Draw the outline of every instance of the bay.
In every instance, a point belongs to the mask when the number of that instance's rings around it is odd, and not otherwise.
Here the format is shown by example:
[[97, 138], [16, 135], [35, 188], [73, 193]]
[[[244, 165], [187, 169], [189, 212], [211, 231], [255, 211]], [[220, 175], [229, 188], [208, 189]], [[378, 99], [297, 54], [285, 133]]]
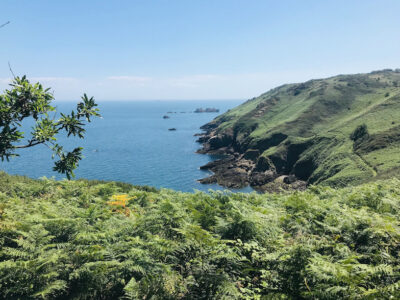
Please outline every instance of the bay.
[[[194, 134], [201, 132], [200, 126], [210, 121], [220, 114], [244, 102], [239, 100], [212, 101], [104, 101], [99, 103], [102, 119], [96, 119], [88, 125], [85, 139], [60, 137], [60, 141], [69, 151], [78, 146], [84, 147], [84, 157], [75, 173], [77, 178], [117, 181], [125, 182], [137, 185], [147, 185], [159, 188], [168, 188], [180, 191], [191, 192], [195, 190], [222, 190], [226, 189], [215, 184], [209, 185], [200, 184], [197, 180], [211, 174], [198, 168], [216, 157], [194, 153], [201, 145], [197, 143]], [[51, 151], [43, 145], [19, 151], [20, 157], [13, 158], [8, 162], [0, 162], [0, 169], [12, 174], [25, 175], [32, 178], [51, 177], [62, 180], [63, 176], [52, 171], [53, 162], [51, 158]], [[76, 104], [72, 102], [56, 102], [58, 111], [69, 112]], [[206, 108], [213, 107], [220, 109], [219, 113], [192, 113], [197, 108]], [[29, 120], [23, 124], [25, 131], [29, 132], [33, 122]], [[253, 190], [248, 187], [238, 191], [248, 192]], [[170, 128], [176, 128], [176, 131], [169, 131]], [[162, 117], [168, 115], [167, 120]]]

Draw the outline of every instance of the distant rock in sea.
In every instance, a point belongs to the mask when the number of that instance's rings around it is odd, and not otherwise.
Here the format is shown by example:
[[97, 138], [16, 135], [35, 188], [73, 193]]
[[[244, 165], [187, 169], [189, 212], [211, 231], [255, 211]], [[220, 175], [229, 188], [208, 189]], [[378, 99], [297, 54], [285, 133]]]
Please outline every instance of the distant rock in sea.
[[196, 113], [208, 113], [217, 112], [215, 113], [219, 112], [219, 109], [213, 108], [198, 108], [193, 112]]
[[166, 115], [165, 116], [164, 114], [163, 119], [169, 119], [170, 117]]
[[172, 131], [176, 131], [178, 129], [174, 128], [170, 128], [167, 130]]

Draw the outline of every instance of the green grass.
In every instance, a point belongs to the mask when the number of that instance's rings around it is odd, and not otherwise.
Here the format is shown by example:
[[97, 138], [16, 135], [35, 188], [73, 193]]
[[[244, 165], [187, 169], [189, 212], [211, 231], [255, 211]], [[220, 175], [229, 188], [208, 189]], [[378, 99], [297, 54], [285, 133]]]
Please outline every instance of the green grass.
[[[120, 183], [82, 180], [74, 181], [34, 180], [0, 173], [0, 299], [7, 299], [390, 299], [398, 299], [400, 295], [399, 243], [400, 237], [400, 181], [395, 179], [341, 189], [314, 186], [303, 192], [276, 194], [185, 193], [141, 187]], [[112, 195], [125, 195], [126, 207], [111, 205]]]
[[[397, 140], [386, 138], [397, 132], [400, 118], [400, 72], [385, 70], [365, 74], [341, 75], [325, 79], [313, 80], [299, 84], [292, 84], [281, 86], [247, 102], [218, 117], [212, 122], [217, 124], [216, 132], [220, 134], [231, 134], [233, 128], [235, 143], [242, 151], [250, 148], [261, 150], [261, 156], [286, 156], [288, 142], [295, 144], [307, 139], [314, 142], [299, 157], [299, 163], [310, 159], [315, 168], [308, 179], [310, 183], [318, 183], [338, 186], [351, 183], [367, 182], [371, 176], [381, 178], [384, 172], [397, 176], [395, 170], [399, 168], [400, 153], [393, 150], [398, 145]], [[363, 147], [371, 150], [354, 153], [353, 142], [348, 138], [354, 129], [361, 124], [366, 124], [372, 137], [370, 143], [379, 143], [380, 147]], [[263, 142], [278, 134], [282, 134], [288, 137], [276, 144], [272, 144], [273, 148], [261, 146], [271, 144]], [[295, 173], [295, 165], [286, 173]]]

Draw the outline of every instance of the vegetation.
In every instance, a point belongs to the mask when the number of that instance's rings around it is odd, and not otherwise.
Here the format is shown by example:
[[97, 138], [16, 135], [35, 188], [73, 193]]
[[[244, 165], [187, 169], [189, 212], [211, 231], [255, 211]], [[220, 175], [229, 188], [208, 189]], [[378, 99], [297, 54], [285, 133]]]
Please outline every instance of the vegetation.
[[350, 136], [350, 139], [354, 141], [358, 141], [358, 140], [366, 138], [369, 136], [367, 127], [365, 124], [361, 124], [363, 125], [360, 125], [354, 130]]
[[[291, 174], [311, 184], [321, 184], [333, 186], [345, 186], [393, 176], [399, 176], [400, 164], [400, 128], [397, 123], [400, 118], [400, 70], [382, 70], [366, 74], [342, 75], [324, 79], [313, 80], [298, 84], [287, 84], [273, 89], [258, 97], [254, 98], [218, 117], [203, 128], [209, 131], [211, 150], [230, 148], [242, 154], [251, 151], [259, 153], [258, 157], [252, 158], [255, 163], [254, 174], [249, 174], [250, 180], [259, 170], [271, 169], [276, 171], [278, 176]], [[364, 138], [354, 142], [359, 137], [351, 134], [362, 134]]]
[[201, 193], [183, 193], [119, 183], [81, 180], [75, 181], [34, 180], [0, 173], [0, 298], [5, 299], [396, 299], [400, 298], [400, 181], [396, 179], [341, 189], [313, 185], [307, 191], [281, 194], [235, 194], [219, 192]]
[[[85, 122], [90, 122], [93, 116], [100, 116], [96, 107], [97, 105], [93, 98], [88, 98], [86, 94], [82, 97], [82, 102], [77, 104], [76, 111], [72, 111], [70, 115], [61, 113], [61, 117], [55, 120], [56, 110], [50, 103], [55, 99], [49, 89], [44, 89], [40, 83], [32, 84], [23, 75], [22, 79], [16, 76], [11, 84], [12, 89], [6, 90], [4, 94], [0, 96], [0, 157], [2, 161], [18, 155], [14, 150], [28, 148], [42, 144], [53, 150], [53, 157], [58, 156], [59, 160], [55, 162], [54, 170], [66, 175], [68, 179], [74, 175], [73, 171], [77, 166], [82, 157], [82, 148], [78, 147], [70, 151], [65, 151], [63, 147], [57, 143], [57, 135], [63, 132], [70, 136], [77, 136], [83, 139], [85, 131], [84, 126]], [[25, 136], [21, 129], [22, 121], [31, 118], [36, 122], [29, 137]], [[22, 145], [19, 143], [23, 141]]]
[[[266, 171], [260, 163], [320, 185], [310, 186], [306, 191], [264, 194], [246, 194], [211, 191], [207, 193], [183, 193], [115, 182], [79, 180], [75, 181], [36, 180], [0, 173], [0, 299], [321, 299], [400, 299], [400, 179], [376, 180], [383, 177], [398, 176], [400, 128], [395, 122], [400, 115], [400, 72], [386, 70], [368, 74], [340, 76], [277, 88], [219, 117], [210, 124], [216, 134], [213, 138], [224, 147], [229, 146], [248, 155], [260, 172]], [[50, 104], [54, 97], [39, 84], [33, 85], [24, 77], [15, 79], [11, 89], [0, 97], [0, 158], [5, 159], [17, 155], [14, 150], [44, 144], [51, 147], [60, 160], [56, 162], [54, 169], [70, 177], [81, 157], [81, 147], [67, 153], [57, 142], [56, 135], [62, 132], [83, 138], [85, 121], [99, 115], [93, 98], [83, 97], [76, 110], [55, 120], [50, 114], [56, 109]], [[29, 139], [18, 130], [25, 118], [33, 118], [35, 123]], [[374, 177], [375, 182], [346, 188], [327, 187], [367, 181]], [[17, 144], [25, 138], [25, 145]]]

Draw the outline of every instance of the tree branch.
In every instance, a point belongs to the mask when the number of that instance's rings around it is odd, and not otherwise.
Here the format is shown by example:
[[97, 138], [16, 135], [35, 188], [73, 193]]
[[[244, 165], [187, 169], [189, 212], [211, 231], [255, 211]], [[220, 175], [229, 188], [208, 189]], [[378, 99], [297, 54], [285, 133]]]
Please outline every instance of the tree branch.
[[10, 22], [11, 21], [7, 21], [7, 22], [1, 25], [0, 24], [0, 28], [1, 28], [9, 24]]
[[36, 141], [36, 142], [33, 140], [31, 140], [28, 144], [20, 146], [14, 146], [15, 149], [20, 149], [32, 147], [37, 145], [40, 144], [44, 143], [46, 141]]
[[16, 78], [16, 77], [11, 67], [11, 65], [9, 61], [8, 63], [9, 69], [11, 73], [12, 74], [14, 79]]

